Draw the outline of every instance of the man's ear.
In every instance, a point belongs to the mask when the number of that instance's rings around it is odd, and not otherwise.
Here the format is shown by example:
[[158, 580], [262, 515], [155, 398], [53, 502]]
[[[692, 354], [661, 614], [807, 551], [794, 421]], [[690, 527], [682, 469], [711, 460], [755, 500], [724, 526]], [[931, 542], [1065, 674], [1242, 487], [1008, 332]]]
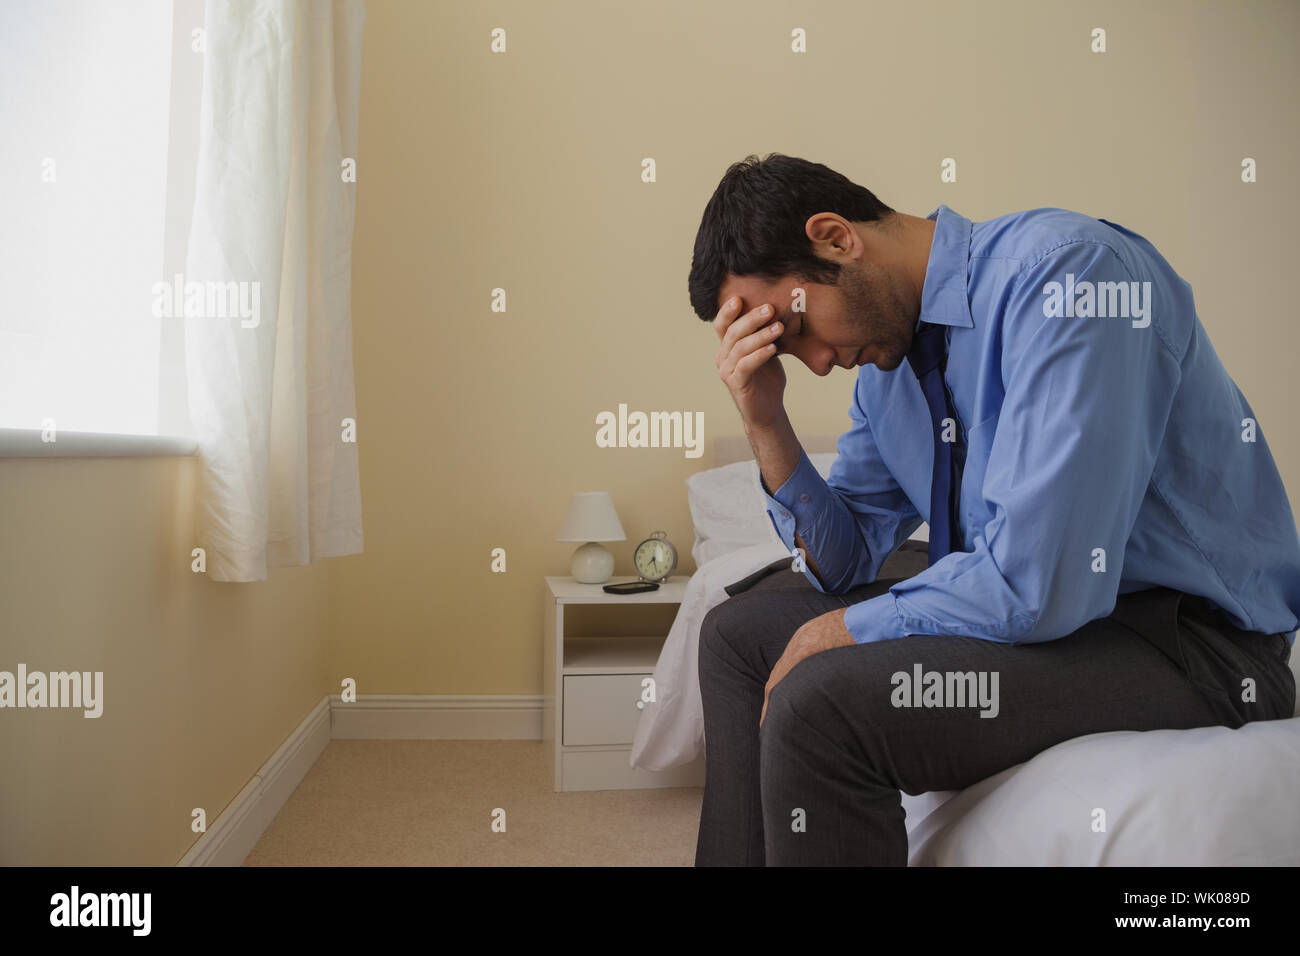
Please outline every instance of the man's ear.
[[815, 214], [806, 221], [805, 231], [813, 245], [814, 253], [823, 258], [842, 264], [858, 257], [863, 253], [864, 242], [856, 227], [839, 215], [827, 212]]

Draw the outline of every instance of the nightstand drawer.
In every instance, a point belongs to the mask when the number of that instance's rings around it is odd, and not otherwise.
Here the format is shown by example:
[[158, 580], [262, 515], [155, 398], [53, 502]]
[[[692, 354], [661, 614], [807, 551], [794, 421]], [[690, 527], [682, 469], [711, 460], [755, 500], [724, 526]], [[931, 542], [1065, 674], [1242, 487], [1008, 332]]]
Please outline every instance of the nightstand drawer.
[[644, 674], [590, 675], [564, 676], [563, 745], [568, 746], [622, 744], [632, 744], [641, 711], [636, 705], [641, 696], [643, 679], [653, 675]]

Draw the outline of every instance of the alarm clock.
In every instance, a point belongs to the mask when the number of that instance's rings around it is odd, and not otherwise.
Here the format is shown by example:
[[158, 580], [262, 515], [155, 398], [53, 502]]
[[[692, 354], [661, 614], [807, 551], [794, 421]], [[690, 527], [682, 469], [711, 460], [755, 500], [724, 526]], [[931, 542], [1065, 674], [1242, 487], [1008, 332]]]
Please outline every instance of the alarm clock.
[[641, 580], [657, 584], [666, 580], [673, 572], [677, 565], [677, 552], [674, 546], [667, 540], [665, 531], [657, 531], [637, 545], [633, 557], [634, 568]]

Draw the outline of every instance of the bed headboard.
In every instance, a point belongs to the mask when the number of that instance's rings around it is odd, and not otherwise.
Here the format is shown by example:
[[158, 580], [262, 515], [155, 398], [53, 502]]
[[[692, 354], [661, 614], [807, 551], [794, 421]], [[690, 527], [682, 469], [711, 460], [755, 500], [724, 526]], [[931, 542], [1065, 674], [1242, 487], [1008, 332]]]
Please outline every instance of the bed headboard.
[[[713, 467], [718, 467], [740, 461], [751, 460], [755, 457], [745, 434], [716, 436], [712, 441]], [[800, 443], [808, 454], [837, 451], [836, 443], [839, 436], [814, 434], [800, 437]]]

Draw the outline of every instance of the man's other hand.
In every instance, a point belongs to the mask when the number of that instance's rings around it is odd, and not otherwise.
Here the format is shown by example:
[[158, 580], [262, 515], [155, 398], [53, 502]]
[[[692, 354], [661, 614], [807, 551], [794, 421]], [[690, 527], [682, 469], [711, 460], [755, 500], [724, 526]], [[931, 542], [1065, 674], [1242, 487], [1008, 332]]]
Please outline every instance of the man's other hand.
[[781, 657], [773, 668], [765, 688], [764, 702], [760, 718], [760, 727], [766, 714], [770, 693], [795, 665], [813, 654], [836, 647], [852, 645], [856, 642], [844, 624], [846, 607], [817, 616], [804, 624], [794, 634]]

